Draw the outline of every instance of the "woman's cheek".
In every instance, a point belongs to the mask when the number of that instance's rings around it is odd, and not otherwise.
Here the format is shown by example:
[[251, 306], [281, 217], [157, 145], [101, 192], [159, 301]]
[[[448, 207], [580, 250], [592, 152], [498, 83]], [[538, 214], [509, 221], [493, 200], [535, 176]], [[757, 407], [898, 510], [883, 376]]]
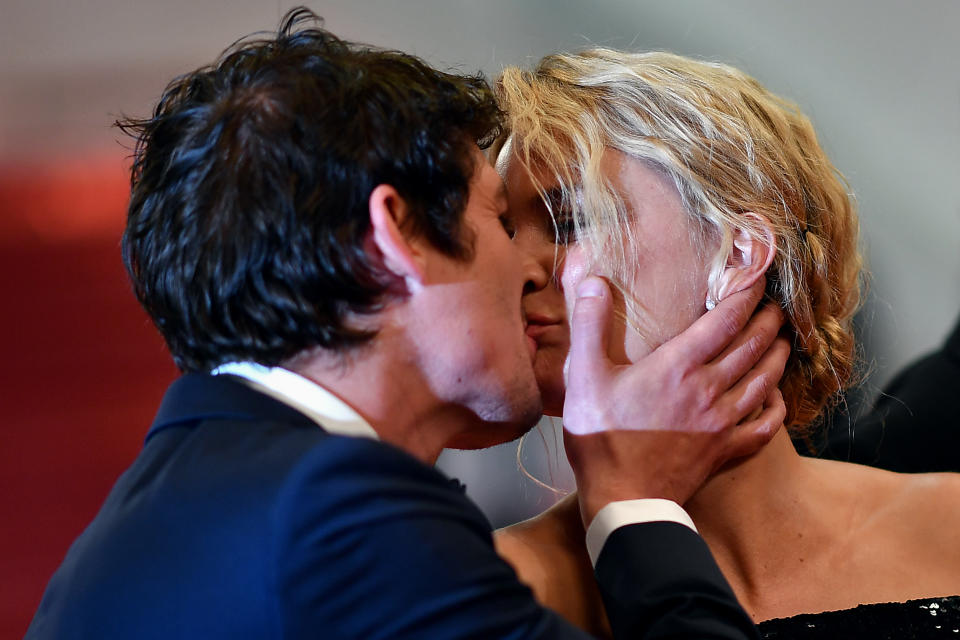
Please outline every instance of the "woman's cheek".
[[572, 245], [567, 247], [565, 256], [561, 266], [561, 286], [565, 301], [568, 321], [572, 316], [576, 298], [576, 290], [581, 281], [588, 275], [586, 258], [584, 250], [579, 245]]

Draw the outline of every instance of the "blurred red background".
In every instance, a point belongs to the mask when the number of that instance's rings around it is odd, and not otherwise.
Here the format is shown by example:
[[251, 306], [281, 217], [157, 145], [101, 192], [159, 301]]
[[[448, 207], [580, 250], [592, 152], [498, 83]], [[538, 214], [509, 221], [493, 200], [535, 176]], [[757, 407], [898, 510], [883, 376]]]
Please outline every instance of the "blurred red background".
[[80, 159], [29, 165], [0, 165], [0, 328], [4, 337], [4, 357], [0, 365], [0, 395], [4, 417], [3, 443], [0, 447], [0, 506], [4, 515], [0, 538], [3, 560], [0, 572], [0, 638], [22, 638], [41, 597], [44, 587], [73, 540], [92, 519], [113, 482], [137, 454], [164, 389], [177, 373], [162, 341], [131, 293], [119, 252], [128, 192], [127, 159], [123, 150]]

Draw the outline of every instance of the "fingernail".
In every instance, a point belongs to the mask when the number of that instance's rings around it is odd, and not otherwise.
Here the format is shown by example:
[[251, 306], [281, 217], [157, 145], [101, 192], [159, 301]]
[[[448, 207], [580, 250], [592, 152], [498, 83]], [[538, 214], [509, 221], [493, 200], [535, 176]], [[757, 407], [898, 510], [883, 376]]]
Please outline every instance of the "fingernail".
[[586, 278], [577, 286], [577, 294], [578, 298], [602, 297], [604, 294], [605, 287], [603, 282], [597, 278]]

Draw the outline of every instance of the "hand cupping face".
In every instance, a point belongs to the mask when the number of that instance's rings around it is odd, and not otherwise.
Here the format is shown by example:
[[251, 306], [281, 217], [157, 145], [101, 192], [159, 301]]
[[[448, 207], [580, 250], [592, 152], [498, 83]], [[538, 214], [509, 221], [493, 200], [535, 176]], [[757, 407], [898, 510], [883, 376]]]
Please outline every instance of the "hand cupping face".
[[731, 458], [748, 455], [766, 443], [783, 423], [784, 406], [776, 388], [789, 352], [789, 344], [776, 337], [783, 317], [775, 307], [766, 307], [752, 315], [763, 291], [763, 282], [728, 298], [682, 333], [633, 364], [615, 365], [607, 356], [612, 305], [610, 291], [603, 279], [591, 277], [581, 281], [571, 321], [572, 341], [564, 415], [566, 453], [576, 474], [585, 520], [610, 501], [648, 497], [664, 497], [683, 504], [715, 469]]

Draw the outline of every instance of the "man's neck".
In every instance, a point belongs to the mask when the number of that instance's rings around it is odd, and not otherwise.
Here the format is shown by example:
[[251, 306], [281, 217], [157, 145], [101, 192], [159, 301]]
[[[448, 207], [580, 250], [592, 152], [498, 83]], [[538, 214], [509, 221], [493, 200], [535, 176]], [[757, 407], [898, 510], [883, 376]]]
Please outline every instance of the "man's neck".
[[310, 351], [284, 363], [284, 367], [320, 385], [341, 399], [363, 417], [373, 428], [381, 440], [394, 445], [429, 465], [433, 465], [444, 447], [469, 425], [472, 414], [461, 407], [446, 406], [431, 393], [416, 364], [400, 353], [386, 352], [373, 345], [360, 347], [348, 354], [331, 354], [319, 349]]

